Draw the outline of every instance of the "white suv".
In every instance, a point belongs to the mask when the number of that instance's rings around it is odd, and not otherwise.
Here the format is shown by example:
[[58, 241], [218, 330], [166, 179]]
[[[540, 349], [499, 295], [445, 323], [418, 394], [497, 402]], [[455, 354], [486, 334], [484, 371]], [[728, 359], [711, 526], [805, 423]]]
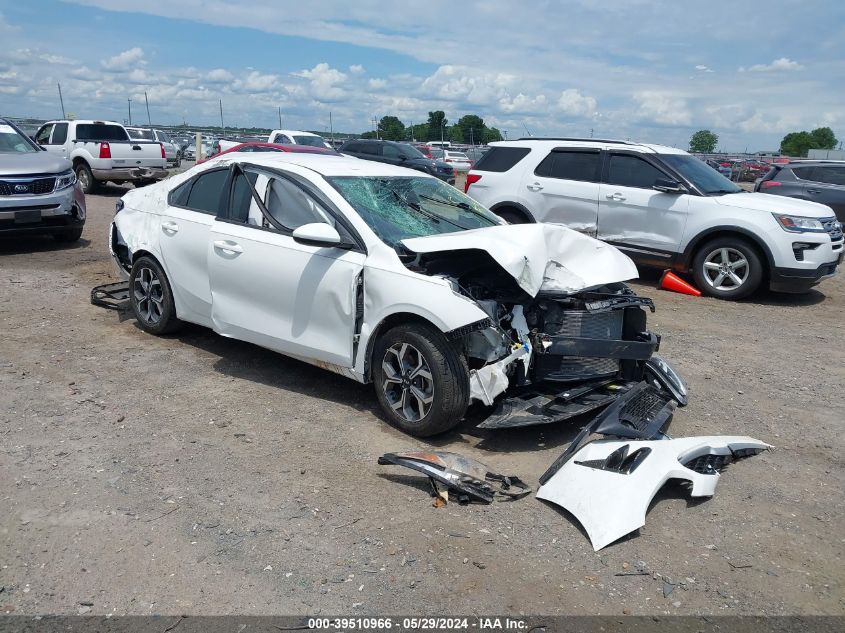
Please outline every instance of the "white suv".
[[757, 193], [747, 193], [703, 162], [685, 152], [666, 146], [594, 139], [525, 139], [495, 143], [467, 175], [465, 192], [511, 223], [540, 222], [560, 223], [607, 242], [623, 250], [639, 264], [690, 272], [701, 290], [712, 296], [733, 300], [750, 295], [765, 281], [774, 291], [803, 292], [835, 273], [843, 252], [843, 229], [829, 207], [811, 202]]

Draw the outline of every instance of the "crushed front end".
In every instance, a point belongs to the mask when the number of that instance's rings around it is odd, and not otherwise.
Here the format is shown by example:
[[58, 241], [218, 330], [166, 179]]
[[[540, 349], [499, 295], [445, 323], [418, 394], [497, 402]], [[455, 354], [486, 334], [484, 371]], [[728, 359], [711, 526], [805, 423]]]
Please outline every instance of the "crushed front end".
[[[525, 303], [512, 303], [485, 296], [481, 288], [475, 288], [475, 300], [490, 316], [490, 327], [463, 336], [464, 353], [471, 367], [470, 388], [472, 398], [495, 408], [479, 426], [483, 428], [504, 428], [557, 422], [605, 407], [643, 381], [651, 382], [662, 388], [665, 384], [675, 387], [672, 397], [686, 405], [684, 384], [664, 361], [654, 356], [660, 346], [660, 336], [647, 329], [647, 311], [654, 311], [653, 301], [635, 294], [625, 284], [618, 283], [576, 294], [542, 293]], [[648, 414], [648, 404], [643, 402], [644, 414]]]

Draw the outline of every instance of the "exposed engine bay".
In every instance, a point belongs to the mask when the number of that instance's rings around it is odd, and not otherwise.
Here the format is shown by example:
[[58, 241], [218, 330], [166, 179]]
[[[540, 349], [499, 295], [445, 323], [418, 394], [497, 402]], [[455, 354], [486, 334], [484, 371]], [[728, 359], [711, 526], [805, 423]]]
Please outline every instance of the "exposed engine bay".
[[616, 282], [575, 292], [568, 292], [560, 288], [547, 289], [546, 277], [536, 297], [526, 292], [512, 273], [499, 266], [490, 253], [478, 249], [407, 255], [404, 259], [408, 268], [447, 279], [456, 293], [474, 302], [490, 317], [449, 334], [456, 344], [461, 345], [470, 369], [470, 398], [496, 409], [479, 425], [489, 429], [556, 422], [606, 406], [637, 383], [648, 381], [667, 392], [682, 406], [686, 404], [686, 387], [667, 363], [655, 355], [660, 346], [660, 336], [647, 329], [647, 312], [655, 309], [651, 299], [637, 296], [625, 283]]

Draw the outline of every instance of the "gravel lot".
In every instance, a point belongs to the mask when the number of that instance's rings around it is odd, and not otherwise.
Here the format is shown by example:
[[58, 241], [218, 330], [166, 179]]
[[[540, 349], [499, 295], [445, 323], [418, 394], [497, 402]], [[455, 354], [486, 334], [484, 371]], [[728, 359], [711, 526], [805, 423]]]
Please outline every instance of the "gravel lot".
[[[692, 298], [655, 290], [655, 272], [633, 286], [658, 304], [650, 325], [665, 337], [661, 353], [673, 362], [692, 386], [692, 403], [674, 416], [673, 435], [749, 434], [778, 448], [730, 466], [711, 500], [690, 504], [682, 486], [664, 488], [640, 532], [596, 554], [573, 518], [533, 498], [491, 505], [432, 507], [425, 480], [406, 470], [375, 464], [382, 452], [422, 446], [459, 451], [534, 484], [579, 428], [568, 424], [508, 432], [479, 432], [469, 425], [431, 442], [414, 441], [380, 420], [371, 388], [190, 325], [173, 338], [145, 335], [130, 316], [89, 305], [90, 287], [116, 279], [107, 251], [107, 228], [120, 187], [89, 199], [89, 220], [81, 243], [63, 248], [48, 238], [0, 240], [0, 439], [0, 613], [283, 614], [469, 613], [582, 614], [845, 614], [844, 420], [845, 344], [845, 288], [840, 276], [802, 297], [765, 294], [739, 304]], [[642, 569], [647, 575], [616, 575]]]

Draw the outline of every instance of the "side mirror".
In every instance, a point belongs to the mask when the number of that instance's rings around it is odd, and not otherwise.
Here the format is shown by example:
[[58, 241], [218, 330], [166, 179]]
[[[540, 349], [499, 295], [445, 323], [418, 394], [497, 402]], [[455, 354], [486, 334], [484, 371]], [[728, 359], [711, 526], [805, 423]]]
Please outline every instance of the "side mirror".
[[664, 178], [657, 178], [652, 187], [654, 190], [665, 193], [672, 193], [677, 194], [686, 193], [687, 191], [686, 187], [679, 182], [672, 179]]
[[403, 162], [407, 160], [409, 158], [405, 155], [401, 154], [399, 156], [399, 160]]
[[303, 225], [295, 229], [292, 234], [293, 239], [297, 242], [306, 245], [328, 247], [338, 246], [341, 245], [341, 237], [337, 230], [329, 224], [318, 222]]

